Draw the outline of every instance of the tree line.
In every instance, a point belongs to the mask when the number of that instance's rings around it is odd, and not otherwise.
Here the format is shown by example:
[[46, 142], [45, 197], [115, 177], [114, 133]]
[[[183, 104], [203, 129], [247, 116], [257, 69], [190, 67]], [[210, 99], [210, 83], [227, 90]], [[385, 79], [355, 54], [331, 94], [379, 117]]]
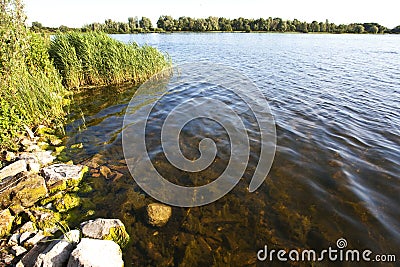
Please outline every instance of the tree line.
[[343, 24], [337, 25], [326, 20], [325, 22], [320, 22], [314, 21], [310, 23], [302, 21], [296, 19], [292, 20], [284, 20], [280, 18], [274, 18], [270, 17], [267, 19], [262, 18], [256, 19], [237, 18], [232, 20], [221, 17], [212, 17], [196, 19], [188, 17], [181, 17], [178, 19], [174, 19], [170, 16], [161, 16], [157, 22], [157, 27], [165, 31], [193, 31], [197, 32], [216, 31], [230, 31], [249, 32], [253, 31], [270, 32], [297, 32], [306, 33], [310, 32], [333, 33], [386, 33], [391, 31], [383, 26], [376, 23], [359, 23]]
[[60, 30], [61, 31], [77, 30], [84, 31], [100, 31], [112, 34], [117, 34], [151, 32], [178, 32], [182, 31], [195, 32], [211, 32], [215, 31], [228, 32], [289, 32], [312, 33], [369, 33], [373, 34], [382, 33], [400, 33], [400, 25], [392, 29], [390, 29], [377, 23], [360, 23], [340, 24], [338, 25], [327, 20], [323, 22], [312, 21], [311, 23], [295, 19], [291, 20], [284, 20], [280, 18], [266, 18], [252, 19], [242, 18], [230, 19], [222, 17], [195, 18], [187, 17], [182, 17], [175, 19], [170, 16], [160, 16], [154, 28], [150, 19], [146, 17], [129, 17], [127, 22], [118, 22], [108, 19], [103, 23], [93, 23], [85, 25], [79, 29], [72, 29], [65, 26], [61, 26], [57, 29], [44, 27], [38, 22], [32, 22], [32, 29], [39, 31], [43, 29], [50, 31]]

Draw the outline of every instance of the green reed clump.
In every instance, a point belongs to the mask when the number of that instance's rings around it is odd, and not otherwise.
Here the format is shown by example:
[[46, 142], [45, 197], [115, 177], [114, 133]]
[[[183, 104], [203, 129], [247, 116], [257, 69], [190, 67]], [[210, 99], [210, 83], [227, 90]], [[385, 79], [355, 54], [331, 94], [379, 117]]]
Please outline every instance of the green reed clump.
[[169, 57], [163, 54], [155, 48], [148, 46], [139, 47], [136, 43], [129, 44], [125, 44], [114, 39], [104, 33], [94, 32], [83, 33], [75, 32], [57, 34], [51, 43], [49, 54], [62, 77], [64, 85], [68, 88], [76, 88], [81, 86], [118, 84], [126, 82], [140, 83], [144, 81], [172, 64]]
[[48, 51], [50, 44], [50, 40], [44, 36], [30, 32], [25, 25], [25, 16], [23, 12], [22, 5], [19, 0], [4, 0], [0, 2], [0, 40], [1, 44], [0, 51], [0, 149], [16, 149], [17, 145], [18, 137], [23, 130], [25, 124], [29, 127], [34, 127], [40, 124], [48, 124], [62, 121], [64, 117], [63, 104], [63, 97], [66, 93], [65, 89], [62, 85], [60, 77], [49, 58]]

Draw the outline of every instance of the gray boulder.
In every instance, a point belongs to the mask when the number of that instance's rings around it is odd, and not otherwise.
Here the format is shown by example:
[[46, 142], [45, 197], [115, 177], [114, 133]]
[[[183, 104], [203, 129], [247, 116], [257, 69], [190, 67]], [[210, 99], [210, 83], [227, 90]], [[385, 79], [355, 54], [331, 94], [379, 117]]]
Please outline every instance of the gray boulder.
[[39, 254], [37, 258], [34, 267], [46, 267], [65, 266], [69, 259], [71, 253], [75, 247], [78, 242], [79, 244], [80, 238], [80, 234], [79, 230], [73, 230], [66, 233], [62, 236], [60, 240], [56, 240], [51, 243], [43, 252]]
[[81, 224], [81, 228], [83, 236], [91, 238], [98, 239], [112, 240], [118, 244], [123, 248], [129, 241], [129, 236], [127, 232], [123, 223], [118, 219], [108, 219], [98, 218], [98, 219], [85, 222]]
[[96, 239], [82, 238], [76, 249], [74, 249], [70, 256], [67, 267], [107, 267], [111, 266], [115, 267], [124, 266], [124, 263], [122, 259], [122, 253], [120, 247], [114, 242], [110, 240], [100, 240]]
[[84, 175], [87, 171], [89, 169], [85, 166], [81, 166], [65, 164], [55, 164], [42, 169], [43, 175], [46, 181], [46, 185], [51, 193], [54, 192], [63, 190], [69, 187], [77, 186], [80, 182]]

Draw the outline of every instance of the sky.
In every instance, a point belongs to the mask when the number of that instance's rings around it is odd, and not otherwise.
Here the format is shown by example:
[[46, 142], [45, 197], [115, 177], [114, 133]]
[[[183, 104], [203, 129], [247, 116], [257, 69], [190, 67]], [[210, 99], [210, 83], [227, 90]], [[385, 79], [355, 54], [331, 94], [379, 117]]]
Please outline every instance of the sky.
[[279, 17], [286, 20], [296, 18], [302, 21], [312, 22], [313, 20], [322, 21], [326, 19], [336, 24], [358, 22], [376, 22], [389, 28], [393, 28], [400, 24], [399, 10], [400, 6], [400, 1], [396, 0], [363, 1], [355, 0], [226, 0], [118, 0], [24, 0], [25, 10], [28, 17], [27, 23], [30, 25], [33, 21], [37, 21], [46, 26], [57, 27], [61, 25], [72, 27], [78, 27], [95, 22], [102, 22], [106, 19], [124, 22], [130, 17], [147, 17], [151, 19], [154, 25], [160, 15], [170, 15], [175, 18], [182, 16], [188, 16], [196, 18], [205, 18], [209, 16], [232, 18], [242, 17], [247, 18], [258, 18]]

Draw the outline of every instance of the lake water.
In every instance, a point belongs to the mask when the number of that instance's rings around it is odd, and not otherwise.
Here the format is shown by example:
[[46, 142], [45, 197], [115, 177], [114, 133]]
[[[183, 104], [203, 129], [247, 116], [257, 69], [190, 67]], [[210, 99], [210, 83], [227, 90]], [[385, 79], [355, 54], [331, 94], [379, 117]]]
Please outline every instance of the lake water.
[[[241, 266], [257, 264], [256, 252], [267, 244], [269, 249], [314, 249], [318, 251], [336, 246], [336, 241], [341, 238], [347, 239], [347, 249], [370, 249], [374, 254], [396, 254], [399, 261], [400, 228], [400, 35], [327, 35], [311, 34], [177, 33], [172, 34], [112, 35], [118, 40], [152, 45], [169, 54], [175, 64], [202, 62], [220, 63], [236, 69], [251, 79], [262, 91], [269, 104], [276, 123], [277, 141], [276, 155], [271, 170], [262, 186], [254, 193], [249, 193], [247, 187], [254, 163], [250, 162], [243, 180], [226, 196], [211, 204], [195, 208], [173, 208], [173, 215], [167, 225], [159, 229], [149, 226], [144, 215], [144, 205], [154, 201], [137, 187], [126, 168], [121, 145], [121, 130], [126, 107], [137, 88], [132, 86], [109, 87], [83, 90], [75, 95], [75, 104], [71, 108], [70, 122], [67, 126], [68, 144], [83, 143], [84, 149], [71, 151], [74, 161], [108, 166], [111, 170], [122, 174], [107, 180], [95, 173], [86, 180], [95, 189], [90, 193], [82, 194], [83, 204], [75, 213], [82, 220], [98, 217], [120, 218], [125, 224], [131, 236], [131, 243], [124, 249], [125, 265]], [[205, 136], [204, 129], [217, 129], [216, 125], [203, 125], [199, 122], [189, 126], [187, 140], [193, 140], [192, 153], [196, 153], [197, 141]], [[185, 183], [185, 176], [174, 171], [162, 156], [153, 158], [161, 172], [174, 174], [180, 182]], [[156, 137], [149, 137], [155, 150], [161, 148]], [[257, 160], [257, 138], [255, 138], [255, 154], [249, 159]], [[165, 105], [176, 105], [179, 99], [171, 99]], [[283, 265], [276, 258], [272, 265]], [[92, 216], [87, 210], [95, 210]], [[217, 169], [209, 175], [218, 174]]]

